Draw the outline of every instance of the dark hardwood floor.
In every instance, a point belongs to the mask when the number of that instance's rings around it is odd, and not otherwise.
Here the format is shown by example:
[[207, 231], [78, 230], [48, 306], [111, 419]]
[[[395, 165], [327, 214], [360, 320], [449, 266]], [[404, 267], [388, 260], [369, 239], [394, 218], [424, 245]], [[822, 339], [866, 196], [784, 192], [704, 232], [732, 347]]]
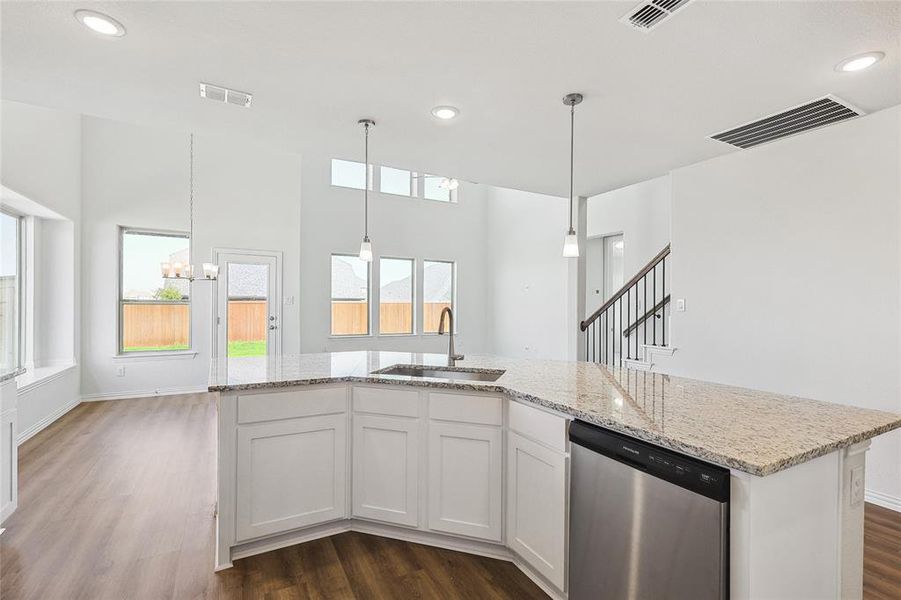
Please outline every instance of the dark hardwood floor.
[[527, 599], [547, 597], [511, 563], [373, 536], [348, 533], [236, 561], [233, 569], [213, 574], [215, 486], [215, 406], [212, 395], [197, 394], [136, 400], [84, 403], [19, 448], [19, 508], [4, 525], [8, 528], [0, 538], [0, 599], [11, 600], [255, 598], [278, 600], [296, 598], [350, 599], [447, 598]]
[[[83, 404], [19, 448], [19, 510], [6, 522], [7, 530], [0, 538], [0, 598], [7, 600], [258, 598], [277, 600], [299, 598], [345, 599], [453, 598], [520, 599], [547, 597], [510, 563], [373, 536], [348, 533], [236, 561], [234, 569], [213, 574], [215, 487], [215, 407], [210, 394], [189, 395]], [[901, 600], [901, 514], [869, 504], [866, 508], [864, 597], [869, 600]]]

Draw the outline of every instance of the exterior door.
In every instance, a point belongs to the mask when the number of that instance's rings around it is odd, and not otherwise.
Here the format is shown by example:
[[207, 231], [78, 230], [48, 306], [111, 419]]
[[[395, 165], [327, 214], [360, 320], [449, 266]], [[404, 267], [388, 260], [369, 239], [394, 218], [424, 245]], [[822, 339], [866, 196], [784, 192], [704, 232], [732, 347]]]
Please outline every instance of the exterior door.
[[216, 252], [220, 271], [217, 302], [217, 356], [239, 357], [254, 356], [272, 356], [278, 352], [281, 344], [280, 254], [251, 251]]

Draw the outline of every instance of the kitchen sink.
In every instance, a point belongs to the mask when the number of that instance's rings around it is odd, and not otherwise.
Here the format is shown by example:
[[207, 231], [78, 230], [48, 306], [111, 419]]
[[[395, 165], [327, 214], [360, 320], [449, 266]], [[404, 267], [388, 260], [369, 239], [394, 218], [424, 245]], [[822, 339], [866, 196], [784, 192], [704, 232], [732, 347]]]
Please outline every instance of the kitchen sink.
[[393, 375], [413, 377], [423, 377], [453, 379], [475, 381], [494, 382], [504, 374], [505, 370], [477, 370], [461, 368], [426, 366], [395, 365], [375, 372], [373, 374], [386, 375]]

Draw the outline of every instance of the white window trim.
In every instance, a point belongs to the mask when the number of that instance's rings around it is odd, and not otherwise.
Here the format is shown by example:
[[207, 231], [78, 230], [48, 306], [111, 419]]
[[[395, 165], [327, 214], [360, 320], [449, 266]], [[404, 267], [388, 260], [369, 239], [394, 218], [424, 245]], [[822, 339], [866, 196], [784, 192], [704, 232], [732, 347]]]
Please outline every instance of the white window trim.
[[[392, 338], [403, 337], [414, 337], [418, 335], [418, 330], [417, 326], [419, 313], [420, 312], [417, 308], [417, 285], [418, 281], [417, 272], [417, 259], [410, 257], [394, 256], [386, 255], [378, 257], [379, 266], [378, 297], [378, 330], [377, 337], [388, 337]], [[411, 322], [411, 332], [397, 333], [381, 333], [381, 315], [380, 311], [381, 303], [381, 261], [384, 260], [394, 260], [407, 261], [412, 263], [411, 274], [411, 305], [412, 309]]]
[[328, 272], [329, 276], [328, 284], [329, 294], [328, 308], [329, 312], [329, 333], [328, 338], [336, 340], [347, 339], [356, 339], [369, 338], [373, 337], [373, 290], [372, 292], [373, 270], [372, 266], [374, 261], [367, 263], [367, 333], [363, 334], [334, 334], [333, 332], [332, 309], [331, 310], [333, 300], [331, 288], [332, 266], [332, 257], [339, 256], [358, 258], [358, 254], [345, 252], [331, 252], [329, 256]]
[[[165, 351], [133, 352], [125, 352], [122, 347], [123, 335], [123, 305], [127, 302], [123, 297], [123, 271], [124, 267], [123, 244], [123, 238], [126, 233], [180, 237], [185, 237], [188, 242], [188, 252], [189, 260], [192, 255], [192, 241], [188, 232], [182, 231], [123, 226], [118, 225], [118, 280], [116, 305], [117, 325], [116, 348], [114, 358], [140, 358], [149, 359], [165, 357], [182, 358], [196, 356], [197, 352], [193, 350], [194, 290], [189, 287], [189, 298], [187, 302], [173, 302], [173, 304], [187, 304], [189, 308], [188, 347], [184, 349]], [[140, 303], [140, 301], [131, 301], [135, 303]]]
[[[457, 260], [422, 258], [423, 273], [422, 278], [423, 284], [423, 288], [420, 300], [421, 312], [424, 318], [425, 310], [424, 311], [425, 300], [424, 292], [425, 272], [425, 265], [427, 262], [436, 263], [448, 263], [452, 265], [452, 270], [451, 275], [452, 279], [451, 286], [451, 308], [453, 312], [454, 320], [454, 336], [459, 333], [458, 309], [457, 294], [457, 283], [458, 279], [457, 270]], [[422, 323], [422, 335], [427, 336], [435, 336], [442, 335], [435, 332], [426, 332], [424, 322]]]

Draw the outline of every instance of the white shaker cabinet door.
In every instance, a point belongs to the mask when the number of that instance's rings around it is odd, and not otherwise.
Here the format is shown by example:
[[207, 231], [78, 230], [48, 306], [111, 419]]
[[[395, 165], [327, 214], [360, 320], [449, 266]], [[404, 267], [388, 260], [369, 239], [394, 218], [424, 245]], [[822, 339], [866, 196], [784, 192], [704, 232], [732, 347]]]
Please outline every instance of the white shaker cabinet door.
[[237, 435], [236, 537], [240, 541], [278, 533], [346, 517], [346, 415], [327, 415], [240, 426]]
[[507, 471], [507, 545], [538, 572], [562, 591], [565, 585], [566, 501], [566, 475], [567, 459], [566, 455], [527, 439], [511, 431], [508, 440]]
[[431, 422], [429, 428], [429, 529], [437, 531], [495, 541], [502, 541], [503, 490], [503, 462], [502, 431], [498, 428], [475, 425]]
[[419, 481], [420, 422], [415, 419], [364, 414], [353, 415], [353, 516], [414, 527], [418, 525]]

